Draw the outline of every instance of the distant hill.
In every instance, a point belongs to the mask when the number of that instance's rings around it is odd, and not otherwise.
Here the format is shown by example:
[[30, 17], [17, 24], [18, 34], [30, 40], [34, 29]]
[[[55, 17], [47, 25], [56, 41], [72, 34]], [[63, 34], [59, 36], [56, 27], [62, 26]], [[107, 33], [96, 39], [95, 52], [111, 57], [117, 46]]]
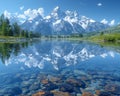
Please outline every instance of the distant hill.
[[119, 25], [108, 28], [100, 32], [109, 33], [119, 33], [120, 31], [120, 23]]
[[92, 34], [87, 34], [87, 37], [90, 36], [90, 39], [93, 41], [98, 41], [111, 42], [120, 42], [120, 25], [116, 25], [118, 26], [111, 27], [105, 30], [103, 30], [98, 33], [97, 32], [91, 35]]

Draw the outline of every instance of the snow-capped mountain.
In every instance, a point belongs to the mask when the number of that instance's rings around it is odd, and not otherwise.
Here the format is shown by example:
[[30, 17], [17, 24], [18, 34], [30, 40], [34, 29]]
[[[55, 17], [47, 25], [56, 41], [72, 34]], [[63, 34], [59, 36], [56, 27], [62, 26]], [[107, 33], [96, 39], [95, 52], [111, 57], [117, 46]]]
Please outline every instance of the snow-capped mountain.
[[27, 20], [20, 26], [24, 29], [29, 30], [35, 32], [40, 32], [42, 34], [47, 35], [51, 35], [52, 33], [51, 23], [49, 22], [45, 22], [45, 21], [41, 15], [39, 14], [33, 19]]
[[[39, 11], [31, 10], [30, 9], [23, 13], [25, 14], [20, 16], [21, 17], [25, 16], [27, 15], [25, 13], [29, 13], [34, 14], [36, 15], [31, 17], [33, 17], [35, 18], [30, 19], [32, 18], [27, 18], [25, 17], [24, 20], [25, 22], [21, 24], [20, 24], [23, 29], [25, 29], [36, 32], [39, 32], [44, 35], [49, 35], [53, 34], [62, 35], [67, 35], [75, 33], [81, 33], [97, 31], [105, 29], [109, 27], [108, 25], [98, 22], [92, 19], [88, 18], [85, 16], [80, 16], [76, 11], [72, 11], [66, 10], [68, 11], [63, 11], [57, 6], [58, 7], [54, 8], [52, 12], [47, 16], [42, 16]], [[16, 19], [18, 23], [18, 21], [16, 18], [15, 21]], [[29, 17], [31, 16], [27, 16], [28, 17]]]

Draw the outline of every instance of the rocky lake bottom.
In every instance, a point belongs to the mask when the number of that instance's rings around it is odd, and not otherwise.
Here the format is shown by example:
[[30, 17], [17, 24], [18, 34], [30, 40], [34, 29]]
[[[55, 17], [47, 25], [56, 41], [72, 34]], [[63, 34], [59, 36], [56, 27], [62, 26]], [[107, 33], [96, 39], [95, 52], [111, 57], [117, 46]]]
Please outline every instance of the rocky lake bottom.
[[[3, 74], [0, 76], [3, 79], [1, 83], [0, 94], [3, 94], [1, 96], [5, 95], [3, 96], [41, 96], [120, 96], [120, 75], [119, 77], [120, 72], [116, 74], [117, 73], [105, 72], [98, 71], [92, 70], [88, 70], [86, 71], [82, 69], [77, 69], [75, 70], [64, 70], [59, 73], [57, 72], [51, 73], [37, 72], [36, 74], [33, 72], [30, 74], [26, 72], [25, 72], [22, 74], [19, 73], [15, 74], [7, 75]], [[5, 85], [2, 85], [3, 84]]]

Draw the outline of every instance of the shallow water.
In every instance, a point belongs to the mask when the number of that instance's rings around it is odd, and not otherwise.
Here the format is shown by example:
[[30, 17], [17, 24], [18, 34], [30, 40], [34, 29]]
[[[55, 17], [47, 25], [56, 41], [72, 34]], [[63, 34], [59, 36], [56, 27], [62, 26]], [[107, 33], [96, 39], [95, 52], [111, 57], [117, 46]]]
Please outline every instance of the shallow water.
[[[15, 44], [10, 44], [8, 43], [4, 44], [0, 44], [0, 59], [1, 57], [0, 64], [0, 96], [16, 96], [23, 95], [27, 96], [32, 95], [40, 91], [50, 92], [54, 90], [54, 91], [67, 92], [71, 94], [73, 96], [77, 96], [77, 94], [82, 94], [85, 92], [91, 92], [92, 94], [96, 94], [96, 90], [106, 92], [106, 94], [111, 94], [114, 96], [119, 96], [120, 94], [120, 53], [119, 49], [116, 49], [108, 47], [101, 47], [100, 45], [91, 43], [78, 41], [74, 42], [66, 41], [40, 41], [35, 43]], [[113, 88], [115, 89], [109, 89], [111, 88], [109, 87]], [[51, 96], [53, 95], [49, 95], [47, 96]]]

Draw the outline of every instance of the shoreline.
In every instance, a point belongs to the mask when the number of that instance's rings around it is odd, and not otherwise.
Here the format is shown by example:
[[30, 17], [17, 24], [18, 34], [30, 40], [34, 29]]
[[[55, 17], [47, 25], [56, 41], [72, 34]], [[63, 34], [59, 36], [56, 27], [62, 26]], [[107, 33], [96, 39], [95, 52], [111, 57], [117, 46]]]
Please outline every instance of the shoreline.
[[106, 41], [103, 39], [98, 39], [100, 38], [95, 39], [90, 37], [81, 37], [83, 38], [77, 37], [67, 37], [69, 38], [65, 37], [60, 37], [62, 38], [58, 37], [60, 38], [55, 37], [57, 38], [51, 37], [52, 38], [48, 37], [35, 38], [31, 38], [17, 37], [11, 37], [7, 36], [9, 37], [0, 37], [0, 42], [24, 42], [38, 40], [62, 40], [75, 41], [86, 41], [96, 43], [120, 43], [120, 40], [112, 41]]

